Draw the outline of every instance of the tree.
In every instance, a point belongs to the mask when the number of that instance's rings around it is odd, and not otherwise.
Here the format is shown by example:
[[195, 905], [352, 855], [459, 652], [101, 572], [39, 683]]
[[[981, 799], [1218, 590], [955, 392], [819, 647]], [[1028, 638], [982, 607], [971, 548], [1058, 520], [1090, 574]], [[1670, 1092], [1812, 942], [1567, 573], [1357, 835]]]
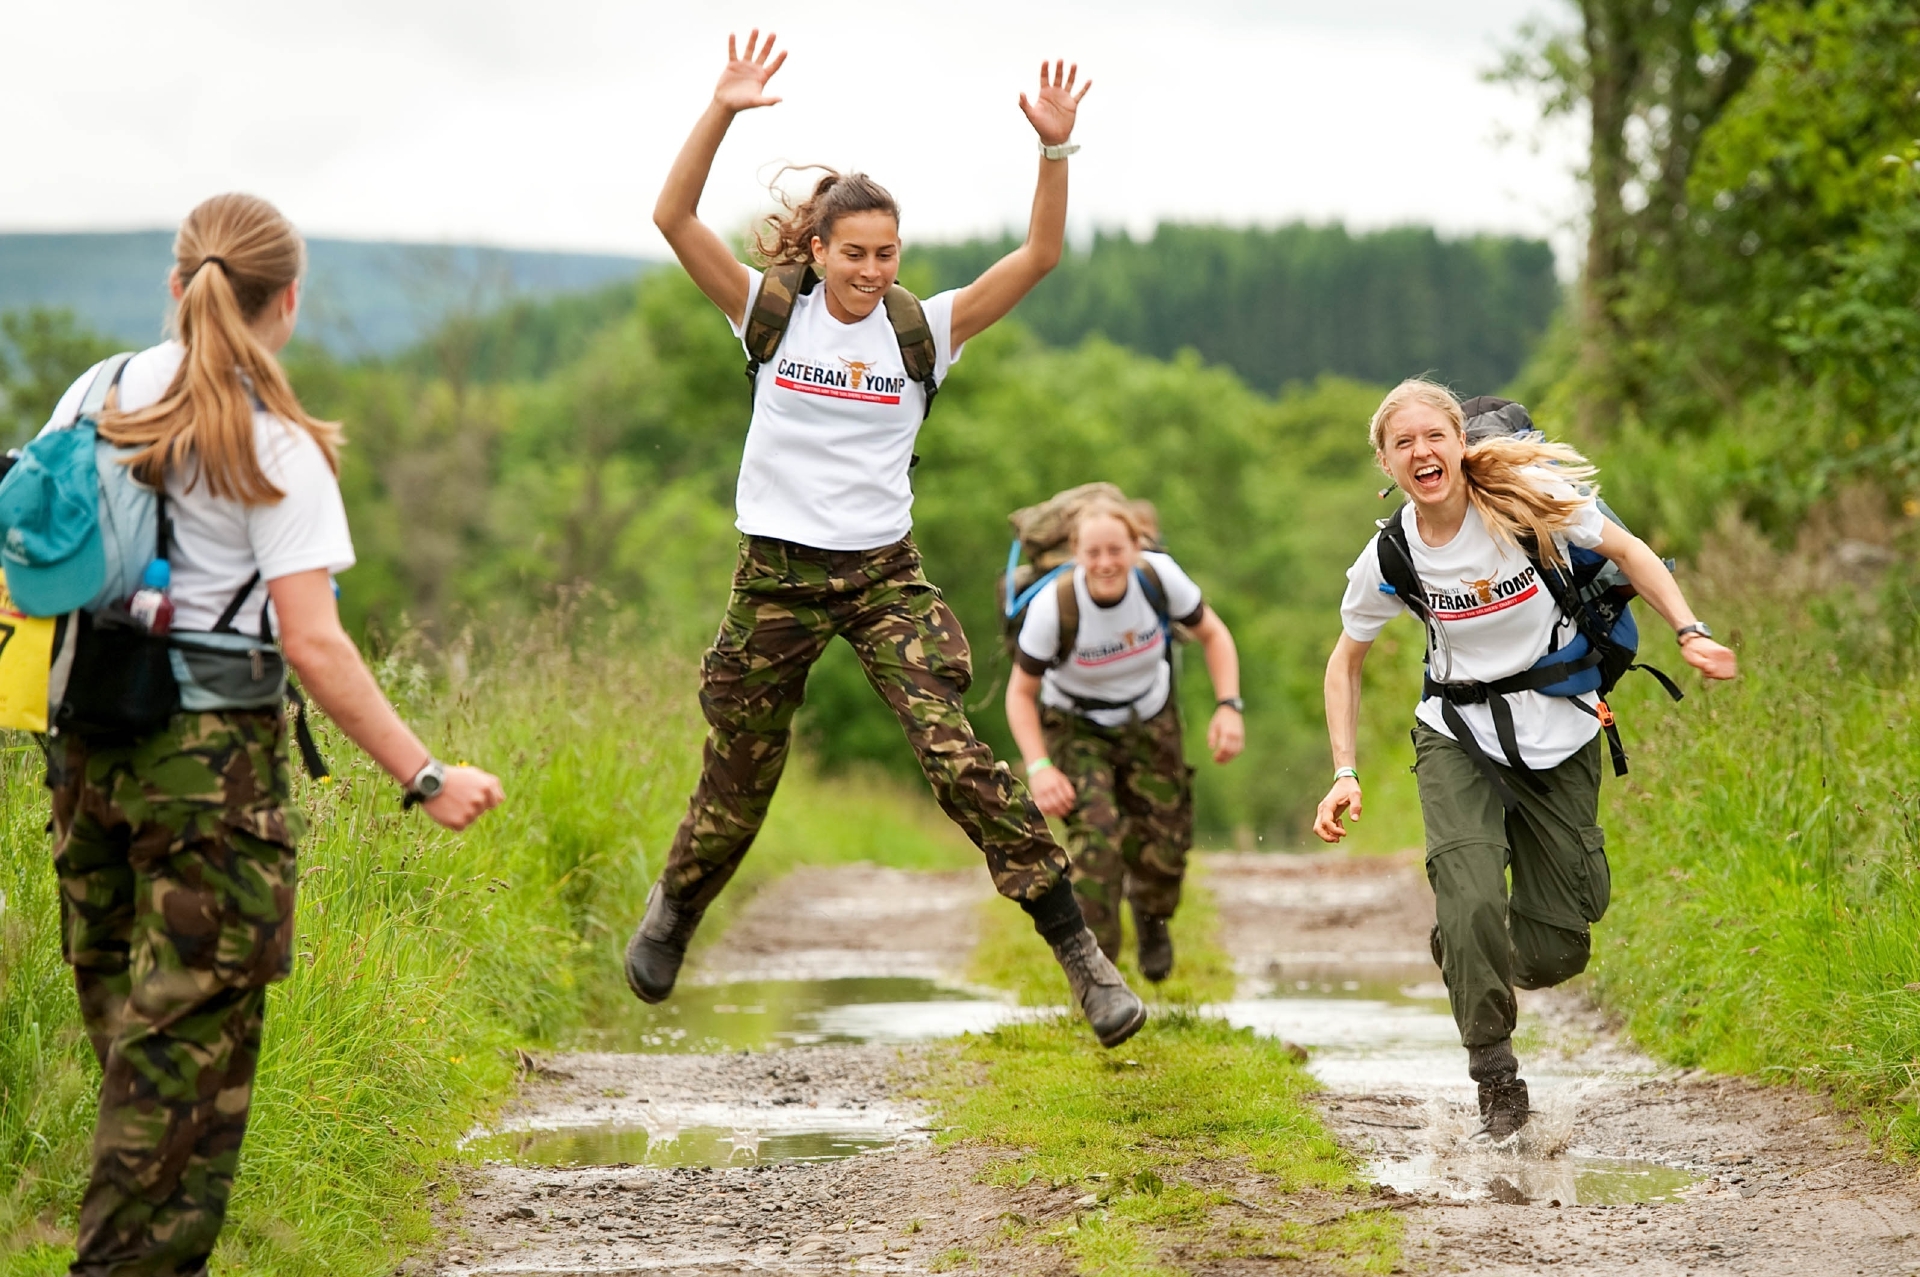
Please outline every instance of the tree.
[[0, 315], [0, 387], [0, 444], [13, 447], [27, 440], [46, 423], [63, 392], [89, 367], [119, 349], [113, 341], [81, 326], [70, 310], [37, 307]]

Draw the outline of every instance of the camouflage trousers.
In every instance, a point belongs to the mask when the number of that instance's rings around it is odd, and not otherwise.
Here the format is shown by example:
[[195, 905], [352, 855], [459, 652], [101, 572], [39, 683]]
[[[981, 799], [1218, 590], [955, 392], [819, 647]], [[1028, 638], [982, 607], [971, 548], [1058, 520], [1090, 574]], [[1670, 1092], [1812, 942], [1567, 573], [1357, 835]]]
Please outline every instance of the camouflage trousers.
[[90, 1178], [82, 1201], [74, 1273], [86, 1277], [186, 1277], [203, 1272], [223, 1223], [244, 1136], [261, 1038], [266, 986], [290, 971], [299, 816], [289, 809], [285, 725], [278, 711], [180, 714], [160, 733], [127, 744], [54, 737], [48, 750], [56, 867], [61, 887], [63, 955], [74, 971], [84, 1025], [103, 1072]]
[[1087, 924], [1110, 957], [1119, 953], [1121, 938], [1120, 902], [1124, 895], [1139, 913], [1169, 918], [1177, 908], [1193, 831], [1192, 769], [1185, 764], [1178, 706], [1170, 699], [1166, 707], [1147, 721], [1105, 728], [1076, 713], [1042, 706], [1042, 726], [1050, 758], [1075, 788], [1076, 804], [1066, 818], [1073, 889]]
[[969, 647], [954, 613], [922, 573], [919, 553], [910, 539], [870, 551], [826, 551], [750, 535], [743, 540], [728, 610], [702, 665], [701, 706], [710, 726], [701, 777], [670, 851], [664, 879], [670, 897], [703, 909], [729, 881], [760, 829], [791, 749], [791, 721], [803, 701], [808, 672], [836, 635], [852, 645], [872, 686], [895, 712], [941, 807], [984, 853], [997, 890], [1011, 899], [1035, 902], [1066, 875], [1066, 859], [1026, 789], [974, 734], [962, 700], [972, 680]]

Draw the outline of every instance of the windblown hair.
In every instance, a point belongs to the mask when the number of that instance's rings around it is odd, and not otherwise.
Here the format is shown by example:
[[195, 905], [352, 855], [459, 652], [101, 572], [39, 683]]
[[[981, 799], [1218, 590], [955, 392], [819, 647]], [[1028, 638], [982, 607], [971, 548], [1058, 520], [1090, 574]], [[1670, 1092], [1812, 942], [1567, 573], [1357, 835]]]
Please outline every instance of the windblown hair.
[[169, 471], [196, 470], [192, 482], [205, 481], [213, 495], [250, 505], [272, 505], [286, 496], [264, 473], [255, 450], [255, 400], [269, 412], [312, 436], [337, 474], [340, 427], [311, 417], [299, 403], [276, 357], [261, 344], [249, 325], [301, 274], [305, 263], [305, 245], [291, 224], [269, 202], [244, 194], [223, 194], [204, 201], [182, 223], [174, 244], [177, 275], [183, 287], [173, 324], [187, 354], [165, 394], [152, 406], [132, 412], [111, 411], [102, 417], [99, 433], [115, 445], [140, 449], [128, 462], [139, 480], [158, 488]]
[[1121, 501], [1107, 495], [1093, 495], [1074, 510], [1069, 538], [1069, 547], [1077, 549], [1080, 529], [1093, 518], [1108, 517], [1118, 520], [1126, 529], [1136, 547], [1148, 546], [1157, 536], [1157, 529], [1148, 519], [1136, 503]]
[[[861, 172], [843, 174], [827, 168], [809, 196], [796, 204], [775, 186], [773, 191], [783, 206], [783, 213], [770, 215], [755, 237], [755, 251], [769, 265], [812, 263], [812, 239], [830, 242], [833, 225], [843, 216], [866, 212], [885, 212], [899, 224], [900, 212], [896, 201], [886, 189]], [[803, 170], [789, 166], [780, 173]]]
[[[1511, 546], [1532, 546], [1548, 561], [1564, 563], [1564, 555], [1554, 536], [1570, 525], [1576, 512], [1597, 494], [1596, 470], [1583, 455], [1567, 445], [1498, 435], [1466, 446], [1462, 470], [1469, 500], [1496, 541]], [[1459, 402], [1446, 387], [1421, 377], [1400, 382], [1385, 398], [1371, 419], [1369, 437], [1384, 470], [1387, 425], [1400, 410], [1417, 404], [1433, 408], [1446, 416], [1464, 443], [1464, 420]], [[1565, 496], [1545, 486], [1538, 468], [1551, 466], [1553, 479], [1566, 481], [1569, 490]]]

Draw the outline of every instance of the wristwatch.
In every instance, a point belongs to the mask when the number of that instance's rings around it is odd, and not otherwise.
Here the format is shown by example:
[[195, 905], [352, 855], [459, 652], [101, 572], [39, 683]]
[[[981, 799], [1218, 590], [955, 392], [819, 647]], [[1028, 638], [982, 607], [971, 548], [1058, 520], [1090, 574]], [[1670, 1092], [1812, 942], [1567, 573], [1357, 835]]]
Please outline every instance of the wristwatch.
[[1069, 142], [1058, 144], [1041, 144], [1040, 152], [1045, 159], [1054, 161], [1063, 160], [1081, 149], [1080, 144]]
[[439, 796], [445, 785], [446, 769], [444, 764], [430, 756], [428, 761], [406, 786], [403, 796], [403, 809], [410, 809], [416, 805], [429, 801]]
[[1713, 636], [1711, 629], [1703, 622], [1696, 621], [1688, 625], [1678, 628], [1675, 632], [1676, 643], [1684, 646], [1684, 638], [1691, 634], [1697, 634], [1711, 640]]
[[1216, 708], [1223, 707], [1230, 708], [1244, 715], [1244, 702], [1242, 697], [1236, 696], [1220, 698], [1216, 702]]

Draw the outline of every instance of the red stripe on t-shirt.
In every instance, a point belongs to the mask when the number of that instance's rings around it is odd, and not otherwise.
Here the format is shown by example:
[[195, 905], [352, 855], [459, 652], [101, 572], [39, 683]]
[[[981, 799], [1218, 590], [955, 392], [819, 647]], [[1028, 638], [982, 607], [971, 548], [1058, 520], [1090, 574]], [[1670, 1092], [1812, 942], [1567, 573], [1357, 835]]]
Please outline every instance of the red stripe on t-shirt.
[[1447, 620], [1468, 619], [1488, 615], [1517, 605], [1533, 597], [1538, 593], [1539, 587], [1537, 582], [1520, 593], [1507, 599], [1475, 608], [1461, 611], [1446, 611], [1436, 610], [1432, 613], [1436, 619]]
[[1156, 631], [1156, 639], [1107, 656], [1089, 659], [1076, 656], [1073, 664], [1086, 668], [1098, 667], [1135, 656], [1145, 652], [1155, 650], [1160, 646], [1159, 637]]
[[785, 377], [776, 377], [776, 386], [808, 394], [895, 406], [901, 402], [901, 397], [896, 394], [890, 395], [850, 390], [816, 384], [799, 382]]

